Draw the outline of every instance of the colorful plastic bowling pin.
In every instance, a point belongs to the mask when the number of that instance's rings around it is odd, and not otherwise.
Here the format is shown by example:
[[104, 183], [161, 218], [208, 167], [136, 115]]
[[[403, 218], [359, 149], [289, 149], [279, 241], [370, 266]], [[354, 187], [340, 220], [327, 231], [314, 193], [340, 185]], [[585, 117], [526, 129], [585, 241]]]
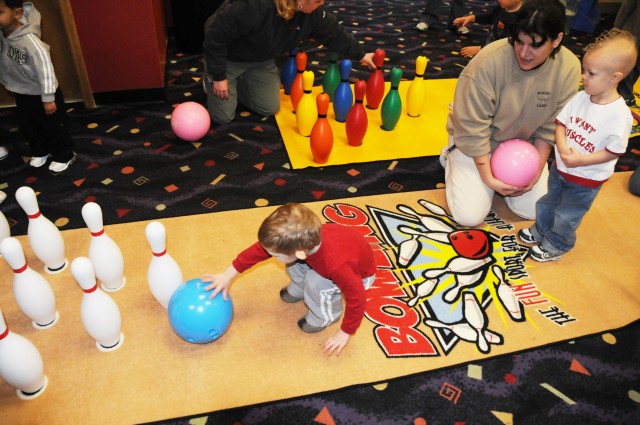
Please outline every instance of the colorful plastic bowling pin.
[[168, 308], [169, 301], [175, 290], [184, 283], [183, 276], [180, 268], [176, 261], [167, 253], [166, 244], [166, 230], [163, 224], [157, 221], [152, 221], [146, 226], [145, 235], [153, 254], [148, 269], [148, 283], [151, 293], [155, 298], [164, 308]]
[[329, 64], [327, 68], [323, 77], [322, 83], [323, 91], [328, 94], [330, 98], [330, 102], [333, 102], [333, 98], [335, 91], [341, 80], [340, 75], [339, 69], [337, 63], [337, 54], [334, 52], [329, 52]]
[[298, 52], [296, 55], [296, 69], [297, 67], [296, 75], [293, 81], [291, 89], [291, 94], [290, 96], [293, 108], [294, 114], [297, 110], [297, 106], [302, 96], [304, 91], [302, 75], [306, 69], [307, 59], [307, 54], [304, 52]]
[[296, 62], [296, 58], [297, 48], [293, 48], [289, 53], [289, 57], [285, 63], [282, 71], [281, 80], [282, 86], [283, 84], [284, 94], [290, 95], [292, 85], [296, 75], [297, 71]]
[[44, 363], [41, 354], [34, 344], [27, 339], [20, 335], [10, 331], [7, 326], [1, 311], [0, 312], [0, 377], [11, 386], [16, 388], [16, 392], [19, 398], [27, 400], [37, 397], [44, 392], [48, 384], [48, 380], [44, 372]]
[[16, 303], [20, 309], [32, 322], [33, 326], [37, 329], [45, 329], [51, 327], [58, 321], [59, 315], [56, 309], [56, 300], [54, 292], [48, 281], [40, 274], [28, 266], [21, 243], [16, 238], [8, 237], [3, 240], [0, 244], [0, 250], [5, 260], [14, 272], [13, 287], [14, 296]]
[[67, 265], [67, 261], [65, 257], [65, 246], [63, 238], [58, 228], [39, 211], [36, 195], [32, 188], [24, 186], [18, 189], [15, 195], [17, 201], [29, 218], [28, 231], [28, 237], [31, 248], [37, 258], [45, 264], [45, 271], [49, 273], [59, 273], [65, 269]]
[[87, 332], [96, 342], [96, 347], [101, 351], [107, 352], [115, 350], [121, 346], [124, 340], [124, 336], [121, 331], [121, 316], [119, 308], [113, 299], [99, 288], [97, 284], [93, 265], [90, 259], [86, 257], [77, 257], [71, 264], [71, 272], [83, 292], [81, 304], [81, 320]]
[[353, 104], [353, 95], [349, 81], [352, 64], [351, 60], [347, 59], [343, 59], [340, 64], [340, 69], [341, 81], [334, 94], [333, 105], [336, 121], [345, 123], [347, 115]]
[[385, 91], [385, 84], [382, 69], [385, 57], [385, 51], [381, 49], [377, 49], [374, 53], [373, 61], [376, 67], [376, 69], [372, 71], [367, 81], [366, 102], [366, 107], [369, 109], [377, 109], [383, 99]]
[[10, 236], [10, 227], [6, 218], [2, 212], [0, 210], [0, 242], [6, 238]]
[[316, 101], [318, 113], [317, 119], [313, 127], [310, 138], [310, 147], [314, 161], [319, 164], [323, 164], [327, 162], [333, 147], [333, 133], [329, 122], [327, 119], [327, 114], [329, 106], [329, 96], [325, 93], [321, 93], [316, 97]]
[[412, 117], [416, 117], [420, 116], [424, 106], [426, 98], [426, 89], [424, 83], [424, 75], [428, 60], [425, 56], [419, 56], [416, 61], [416, 74], [408, 89], [406, 97], [407, 109], [407, 114]]
[[101, 207], [97, 204], [93, 202], [88, 202], [82, 208], [81, 213], [86, 224], [91, 233], [92, 238], [90, 243], [88, 256], [92, 263], [95, 270], [96, 276], [101, 282], [102, 288], [106, 291], [116, 291], [122, 288], [126, 282], [124, 275], [124, 261], [122, 253], [119, 247], [105, 232], [103, 225], [103, 217]]
[[296, 119], [299, 132], [302, 136], [306, 137], [310, 136], [312, 128], [317, 119], [318, 112], [315, 100], [312, 94], [312, 90], [314, 81], [314, 75], [313, 71], [305, 71], [303, 74], [303, 85], [304, 91], [302, 97], [301, 97], [296, 110]]
[[395, 127], [400, 117], [402, 110], [402, 101], [398, 91], [399, 84], [402, 77], [402, 68], [394, 67], [391, 72], [391, 87], [384, 99], [381, 107], [382, 129], [388, 131], [392, 131]]
[[347, 116], [345, 127], [348, 144], [352, 146], [360, 146], [362, 143], [368, 127], [368, 120], [367, 113], [364, 107], [363, 102], [367, 86], [365, 81], [361, 80], [357, 80], [354, 85], [355, 98], [355, 102]]

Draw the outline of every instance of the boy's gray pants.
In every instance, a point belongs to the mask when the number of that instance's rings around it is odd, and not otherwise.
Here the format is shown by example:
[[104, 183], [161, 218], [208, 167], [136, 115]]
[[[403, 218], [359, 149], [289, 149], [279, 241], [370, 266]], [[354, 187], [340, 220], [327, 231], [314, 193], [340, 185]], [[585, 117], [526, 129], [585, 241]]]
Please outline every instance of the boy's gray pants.
[[[297, 261], [286, 266], [286, 272], [292, 280], [287, 287], [287, 291], [294, 297], [303, 299], [309, 311], [305, 316], [306, 321], [312, 326], [317, 327], [325, 327], [338, 320], [343, 312], [342, 296], [340, 290], [332, 281], [321, 276], [311, 268], [306, 262], [301, 261]], [[375, 276], [370, 276], [362, 280], [365, 289], [369, 289], [375, 280]]]

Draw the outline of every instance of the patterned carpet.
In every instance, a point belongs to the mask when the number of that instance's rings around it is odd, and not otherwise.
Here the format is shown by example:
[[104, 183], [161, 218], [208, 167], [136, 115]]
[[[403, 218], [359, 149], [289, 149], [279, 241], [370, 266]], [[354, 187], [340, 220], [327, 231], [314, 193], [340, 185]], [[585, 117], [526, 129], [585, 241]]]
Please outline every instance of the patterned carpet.
[[[0, 188], [10, 196], [1, 206], [14, 235], [25, 234], [28, 220], [12, 196], [17, 188], [28, 183], [39, 193], [40, 210], [63, 230], [84, 227], [80, 207], [89, 200], [101, 204], [106, 224], [111, 224], [280, 204], [290, 201], [304, 202], [432, 189], [443, 185], [444, 173], [435, 157], [388, 161], [292, 171], [274, 117], [262, 118], [242, 109], [234, 123], [213, 128], [200, 142], [188, 143], [175, 138], [168, 123], [173, 106], [184, 101], [206, 102], [201, 87], [203, 66], [200, 54], [179, 52], [171, 42], [168, 50], [166, 102], [109, 104], [89, 111], [79, 104], [70, 105], [71, 126], [79, 159], [68, 171], [55, 177], [24, 165], [28, 149], [16, 126], [12, 109], [0, 111], [0, 142], [11, 150], [11, 155], [0, 163]], [[193, 418], [167, 419], [166, 424], [441, 424], [640, 424], [640, 337], [638, 324], [628, 328], [560, 345], [384, 383], [341, 390], [332, 393], [221, 412], [193, 412]], [[385, 48], [387, 59], [385, 71], [396, 65], [406, 68], [406, 75], [412, 75], [412, 63], [420, 53], [430, 58], [425, 78], [455, 78], [468, 61], [457, 53], [464, 45], [482, 44], [488, 29], [474, 24], [468, 36], [458, 36], [437, 25], [424, 34], [413, 30], [425, 2], [400, 0], [380, 1], [337, 1], [329, 2], [326, 7], [370, 50]], [[626, 155], [618, 161], [617, 171], [634, 170], [640, 163], [639, 138], [632, 138]], [[302, 48], [309, 54], [309, 63], [322, 69], [328, 62], [328, 54], [312, 40]], [[564, 44], [578, 55], [593, 36], [571, 31]], [[473, 0], [466, 2], [472, 11], [483, 11], [495, 3]], [[369, 72], [356, 65], [351, 78], [367, 79]], [[613, 17], [604, 15], [599, 28], [610, 26]], [[447, 16], [445, 4], [440, 15]]]

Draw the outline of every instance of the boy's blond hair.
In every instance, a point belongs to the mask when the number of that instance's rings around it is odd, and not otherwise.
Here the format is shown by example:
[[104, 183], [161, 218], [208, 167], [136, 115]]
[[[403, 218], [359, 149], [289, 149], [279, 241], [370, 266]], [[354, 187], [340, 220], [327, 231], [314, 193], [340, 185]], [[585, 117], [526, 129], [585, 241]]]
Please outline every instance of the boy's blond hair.
[[319, 244], [321, 239], [321, 229], [322, 225], [317, 215], [304, 205], [297, 203], [289, 203], [278, 208], [263, 221], [258, 231], [258, 239], [264, 248], [270, 251], [286, 255], [293, 255], [297, 251], [301, 251], [310, 250]]
[[628, 31], [616, 28], [609, 29], [601, 34], [590, 44], [585, 48], [585, 54], [600, 49], [607, 49], [609, 62], [608, 67], [615, 72], [620, 72], [623, 74], [622, 78], [626, 77], [634, 68], [638, 54], [635, 37]]
[[278, 15], [282, 17], [286, 20], [290, 20], [294, 15], [296, 11], [297, 5], [296, 0], [275, 0], [276, 7], [277, 9]]

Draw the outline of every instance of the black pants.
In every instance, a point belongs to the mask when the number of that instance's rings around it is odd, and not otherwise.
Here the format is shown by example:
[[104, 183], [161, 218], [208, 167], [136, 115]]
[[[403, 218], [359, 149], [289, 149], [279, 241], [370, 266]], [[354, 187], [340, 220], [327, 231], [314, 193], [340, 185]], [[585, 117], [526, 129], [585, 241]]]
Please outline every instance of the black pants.
[[[441, 0], [425, 0], [425, 9], [421, 14], [420, 21], [430, 25], [434, 25], [440, 22], [440, 19], [438, 13], [443, 1]], [[460, 17], [467, 15], [465, 8], [465, 4], [464, 0], [450, 0], [450, 4], [449, 15], [447, 21], [447, 28], [451, 30], [456, 29], [453, 25], [453, 20]]]
[[61, 162], [68, 162], [73, 156], [74, 145], [68, 129], [68, 118], [66, 112], [66, 108], [61, 90], [58, 88], [55, 94], [55, 102], [58, 110], [52, 115], [46, 115], [41, 97], [37, 95], [29, 95], [15, 94], [18, 121], [21, 131], [26, 138], [30, 146], [32, 156], [40, 157], [51, 154], [52, 161]]

